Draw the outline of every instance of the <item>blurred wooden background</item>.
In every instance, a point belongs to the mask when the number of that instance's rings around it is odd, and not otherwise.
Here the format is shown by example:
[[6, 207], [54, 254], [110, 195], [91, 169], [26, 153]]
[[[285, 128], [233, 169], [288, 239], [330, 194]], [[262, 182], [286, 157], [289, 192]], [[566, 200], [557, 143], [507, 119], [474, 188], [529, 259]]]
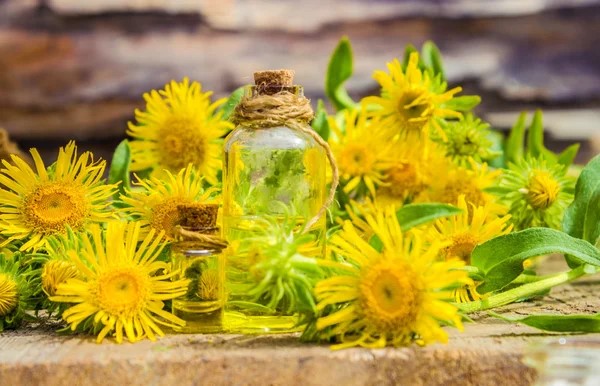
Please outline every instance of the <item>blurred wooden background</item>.
[[323, 96], [323, 78], [330, 53], [341, 36], [349, 35], [355, 51], [355, 76], [349, 84], [350, 93], [357, 98], [378, 90], [370, 74], [395, 56], [401, 56], [405, 43], [419, 45], [430, 38], [442, 49], [450, 83], [463, 85], [466, 93], [482, 94], [483, 102], [477, 111], [498, 128], [508, 128], [520, 110], [544, 109], [546, 125], [554, 145], [560, 147], [574, 140], [586, 142], [580, 160], [589, 158], [599, 150], [593, 144], [600, 135], [600, 0], [595, 0], [283, 0], [130, 0], [0, 0], [0, 123], [22, 147], [38, 146], [47, 154], [55, 154], [55, 148], [72, 138], [78, 140], [82, 147], [109, 158], [113, 147], [125, 136], [126, 122], [132, 119], [134, 109], [143, 105], [141, 94], [153, 88], [159, 88], [170, 80], [188, 76], [221, 96], [250, 81], [253, 70], [273, 68], [295, 68], [297, 82], [305, 86], [307, 95], [315, 101]]

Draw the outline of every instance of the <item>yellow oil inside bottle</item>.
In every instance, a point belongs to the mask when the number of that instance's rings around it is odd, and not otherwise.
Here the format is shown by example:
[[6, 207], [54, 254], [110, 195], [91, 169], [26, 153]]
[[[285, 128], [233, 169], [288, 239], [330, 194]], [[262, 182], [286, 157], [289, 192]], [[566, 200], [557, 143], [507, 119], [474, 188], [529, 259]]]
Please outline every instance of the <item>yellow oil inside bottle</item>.
[[223, 322], [223, 315], [225, 298], [223, 285], [225, 277], [223, 256], [220, 251], [205, 249], [192, 249], [188, 246], [173, 244], [171, 254], [172, 267], [179, 272], [178, 278], [185, 278], [189, 280], [188, 289], [186, 294], [172, 301], [172, 313], [187, 322], [184, 327], [174, 328], [175, 331], [185, 333], [214, 333], [224, 331]]
[[[267, 307], [259, 302], [249, 301], [247, 294], [257, 282], [250, 276], [253, 275], [252, 267], [258, 262], [259, 255], [254, 256], [246, 254], [242, 256], [236, 254], [236, 240], [243, 242], [250, 240], [265, 231], [260, 228], [261, 221], [259, 216], [225, 216], [223, 219], [225, 232], [224, 236], [230, 243], [231, 248], [227, 249], [224, 253], [226, 261], [226, 284], [227, 300], [224, 317], [224, 327], [227, 332], [249, 334], [279, 333], [299, 331], [302, 329], [298, 325], [298, 314], [294, 312], [287, 312], [287, 304], [282, 304], [275, 309]], [[308, 233], [312, 234], [315, 241], [304, 246], [300, 251], [304, 256], [315, 257], [323, 257], [325, 252], [325, 219], [321, 218], [318, 222], [311, 227]], [[301, 232], [305, 222], [300, 217], [296, 221], [295, 232]], [[282, 216], [281, 221], [285, 221]]]

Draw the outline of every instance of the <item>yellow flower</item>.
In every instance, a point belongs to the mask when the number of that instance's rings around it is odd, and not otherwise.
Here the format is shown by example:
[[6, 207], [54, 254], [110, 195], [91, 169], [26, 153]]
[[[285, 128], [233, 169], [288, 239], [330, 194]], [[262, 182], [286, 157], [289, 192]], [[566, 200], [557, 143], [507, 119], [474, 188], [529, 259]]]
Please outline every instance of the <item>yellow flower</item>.
[[147, 337], [152, 340], [164, 334], [158, 325], [173, 327], [184, 326], [185, 322], [165, 310], [163, 300], [173, 299], [186, 293], [188, 280], [170, 281], [174, 273], [168, 273], [168, 264], [157, 260], [164, 246], [162, 233], [158, 235], [152, 230], [138, 246], [140, 223], [108, 222], [104, 235], [99, 225], [92, 227], [89, 234], [82, 234], [80, 242], [66, 252], [70, 261], [77, 266], [81, 278], [72, 278], [59, 285], [55, 296], [49, 297], [53, 302], [75, 303], [61, 315], [74, 332], [79, 326], [90, 331], [99, 331], [96, 342], [100, 342], [109, 334], [113, 334], [120, 344], [125, 336], [131, 343]]
[[463, 260], [466, 264], [470, 264], [471, 253], [476, 246], [495, 237], [509, 233], [512, 229], [512, 226], [507, 226], [510, 215], [498, 217], [494, 214], [489, 203], [482, 206], [476, 206], [472, 204], [467, 204], [464, 194], [459, 197], [457, 207], [463, 211], [462, 213], [457, 215], [446, 218], [438, 219], [428, 230], [426, 238], [429, 242], [433, 243], [437, 241], [448, 242], [447, 246], [441, 250], [441, 255], [445, 260], [456, 259]]
[[[471, 255], [476, 246], [500, 235], [508, 234], [512, 229], [512, 225], [506, 226], [510, 216], [497, 217], [491, 208], [491, 203], [483, 206], [468, 205], [463, 194], [458, 199], [458, 208], [462, 209], [462, 214], [436, 220], [434, 224], [428, 228], [425, 234], [426, 240], [431, 243], [440, 241], [447, 244], [441, 251], [440, 255], [447, 261], [452, 260], [463, 260], [468, 266], [471, 262]], [[479, 296], [474, 286], [465, 286], [456, 290], [455, 297], [457, 302], [478, 300]]]
[[334, 135], [329, 142], [336, 159], [344, 191], [348, 193], [356, 191], [363, 182], [369, 192], [373, 195], [377, 186], [383, 184], [383, 171], [390, 165], [391, 151], [391, 138], [382, 128], [377, 120], [368, 120], [365, 113], [360, 113], [356, 110], [345, 110], [343, 118], [345, 123], [341, 128], [334, 118], [330, 118], [330, 126]]
[[33, 308], [28, 304], [31, 297], [32, 285], [27, 281], [27, 277], [30, 277], [30, 271], [23, 271], [16, 262], [6, 259], [3, 253], [0, 253], [0, 332], [7, 328], [14, 328], [18, 327], [25, 316], [25, 310]]
[[463, 167], [455, 167], [441, 174], [430, 192], [425, 196], [420, 197], [418, 201], [422, 202], [427, 201], [446, 203], [457, 206], [460, 195], [464, 195], [467, 203], [477, 206], [487, 206], [490, 211], [497, 215], [504, 215], [508, 208], [498, 203], [498, 198], [494, 195], [485, 191], [495, 185], [502, 172], [499, 170], [490, 171], [486, 163], [479, 165], [472, 161], [472, 169], [468, 169]]
[[107, 210], [108, 200], [116, 189], [116, 185], [104, 185], [102, 179], [105, 168], [105, 161], [94, 162], [90, 152], [85, 152], [78, 157], [75, 143], [71, 142], [64, 148], [60, 148], [57, 160], [54, 164], [46, 168], [37, 150], [32, 148], [31, 152], [35, 165], [35, 171], [19, 157], [12, 157], [13, 165], [3, 160], [4, 169], [0, 170], [0, 184], [7, 188], [0, 190], [0, 231], [6, 239], [3, 245], [18, 240], [25, 241], [20, 249], [24, 251], [45, 247], [47, 236], [64, 233], [67, 227], [76, 230], [81, 230], [91, 223], [105, 221], [113, 215]]
[[448, 162], [442, 151], [438, 146], [427, 139], [421, 140], [413, 140], [407, 139], [394, 142], [394, 154], [392, 164], [385, 172], [384, 185], [377, 191], [376, 200], [380, 203], [392, 204], [399, 206], [411, 202], [417, 197], [425, 195], [433, 182], [441, 178], [438, 174], [445, 174], [448, 168]]
[[137, 124], [129, 123], [127, 133], [135, 139], [130, 144], [132, 155], [131, 170], [136, 171], [152, 168], [160, 175], [164, 169], [176, 173], [181, 169], [192, 163], [210, 184], [217, 185], [217, 172], [221, 167], [222, 138], [234, 125], [221, 118], [222, 113], [214, 111], [227, 99], [221, 99], [211, 104], [210, 96], [213, 92], [203, 92], [199, 82], [191, 82], [185, 77], [181, 83], [173, 81], [160, 91], [153, 90], [143, 95], [147, 105], [145, 111], [135, 110]]
[[59, 259], [52, 259], [44, 263], [41, 274], [41, 283], [44, 293], [48, 296], [55, 296], [58, 286], [70, 279], [78, 277], [79, 273], [78, 269], [73, 263]]
[[383, 212], [379, 212], [374, 216], [367, 216], [366, 220], [383, 245], [380, 251], [361, 238], [351, 222], [346, 222], [342, 230], [331, 238], [331, 247], [334, 252], [345, 259], [346, 263], [327, 262], [329, 267], [337, 267], [339, 274], [318, 282], [315, 288], [319, 311], [330, 313], [317, 319], [316, 327], [326, 337], [336, 336], [341, 343], [333, 348], [357, 346], [368, 347], [400, 346], [415, 342], [423, 345], [436, 341], [447, 342], [447, 334], [440, 326], [440, 322], [462, 329], [461, 318], [456, 307], [450, 303], [453, 293], [452, 288], [472, 282], [461, 268], [465, 263], [459, 260], [443, 261], [438, 260], [440, 243], [425, 248], [417, 234], [403, 235], [393, 207], [389, 207]]
[[15, 280], [6, 273], [0, 273], [0, 317], [4, 317], [14, 310], [18, 303], [18, 299], [17, 284]]
[[142, 190], [132, 190], [121, 196], [121, 201], [127, 205], [129, 205], [122, 210], [142, 223], [144, 234], [152, 229], [158, 232], [164, 231], [167, 239], [172, 241], [175, 237], [175, 227], [180, 220], [177, 206], [197, 202], [208, 203], [215, 190], [211, 188], [205, 191], [202, 186], [203, 180], [198, 175], [190, 164], [187, 168], [181, 170], [175, 175], [167, 171], [163, 180], [153, 177], [146, 180], [138, 178], [136, 184], [143, 188]]
[[530, 227], [548, 227], [560, 229], [564, 211], [573, 199], [573, 192], [575, 184], [575, 178], [567, 175], [567, 168], [561, 165], [550, 165], [547, 161], [533, 158], [527, 158], [509, 165], [509, 169], [505, 172], [503, 177], [498, 184], [499, 190], [502, 194], [502, 201], [508, 206], [516, 229], [520, 230]]
[[382, 117], [382, 125], [391, 129], [404, 136], [428, 137], [432, 125], [443, 137], [443, 132], [436, 120], [440, 118], [461, 118], [461, 113], [443, 107], [444, 103], [449, 101], [462, 90], [459, 86], [447, 91], [447, 84], [436, 78], [432, 78], [428, 72], [418, 69], [419, 55], [415, 52], [410, 55], [407, 67], [404, 71], [400, 62], [396, 59], [387, 64], [389, 74], [383, 71], [375, 71], [373, 77], [382, 86], [381, 97], [372, 96], [364, 99], [365, 104], [371, 104], [381, 106], [376, 110], [372, 111], [371, 115]]

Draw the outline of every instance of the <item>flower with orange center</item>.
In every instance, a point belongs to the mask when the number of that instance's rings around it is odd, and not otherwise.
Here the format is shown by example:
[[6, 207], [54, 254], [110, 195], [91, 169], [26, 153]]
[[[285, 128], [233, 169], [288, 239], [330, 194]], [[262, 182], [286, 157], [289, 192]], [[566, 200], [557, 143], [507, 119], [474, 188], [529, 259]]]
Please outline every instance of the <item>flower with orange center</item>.
[[214, 112], [226, 99], [222, 98], [212, 104], [210, 99], [212, 92], [203, 92], [201, 84], [197, 82], [191, 82], [185, 77], [181, 83], [172, 81], [162, 90], [154, 90], [143, 95], [147, 105], [145, 111], [136, 110], [135, 115], [138, 124], [129, 123], [127, 132], [133, 139], [130, 143], [132, 158], [131, 170], [136, 171], [153, 168], [155, 175], [162, 175], [164, 169], [175, 174], [192, 163], [211, 185], [217, 184], [217, 173], [221, 166], [221, 157], [222, 137], [234, 126], [222, 118], [222, 112]]
[[116, 190], [116, 185], [104, 185], [103, 180], [105, 161], [94, 162], [90, 152], [85, 152], [78, 157], [75, 143], [71, 142], [65, 147], [60, 149], [56, 162], [47, 169], [36, 149], [32, 149], [31, 153], [35, 166], [35, 170], [19, 157], [13, 156], [11, 164], [3, 160], [4, 169], [0, 170], [0, 185], [6, 188], [0, 188], [0, 234], [6, 238], [3, 244], [22, 240], [21, 250], [28, 251], [47, 246], [47, 236], [65, 233], [66, 229], [83, 230], [87, 225], [105, 221], [114, 215], [108, 210], [109, 200]]
[[404, 70], [399, 60], [395, 59], [387, 65], [389, 73], [382, 71], [375, 71], [373, 76], [382, 88], [380, 97], [374, 96], [368, 97], [363, 100], [364, 105], [380, 106], [370, 112], [370, 116], [381, 117], [383, 126], [391, 129], [393, 133], [413, 137], [428, 138], [432, 127], [441, 135], [444, 136], [442, 129], [436, 120], [440, 118], [461, 118], [461, 113], [444, 107], [444, 104], [451, 100], [455, 94], [459, 93], [462, 89], [458, 86], [448, 91], [446, 83], [432, 77], [430, 73], [419, 68], [419, 54], [414, 52], [410, 54], [407, 66]]
[[330, 118], [330, 126], [334, 135], [329, 141], [332, 150], [335, 156], [344, 192], [353, 193], [363, 191], [366, 186], [368, 194], [374, 195], [377, 187], [383, 184], [384, 170], [390, 166], [392, 151], [392, 143], [389, 136], [382, 128], [378, 120], [370, 120], [366, 118], [366, 114], [357, 110], [345, 110], [343, 125], [338, 123], [335, 119]]

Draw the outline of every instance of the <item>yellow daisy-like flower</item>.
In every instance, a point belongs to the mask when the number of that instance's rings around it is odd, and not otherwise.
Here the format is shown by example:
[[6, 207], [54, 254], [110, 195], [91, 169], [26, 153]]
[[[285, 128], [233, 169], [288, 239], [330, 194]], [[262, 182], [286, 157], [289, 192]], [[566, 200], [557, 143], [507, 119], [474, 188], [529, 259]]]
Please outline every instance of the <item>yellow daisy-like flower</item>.
[[75, 303], [64, 311], [62, 317], [74, 331], [80, 326], [91, 331], [101, 328], [96, 341], [100, 342], [109, 334], [113, 334], [119, 344], [126, 337], [131, 343], [147, 337], [152, 340], [164, 334], [158, 325], [173, 327], [183, 326], [185, 322], [168, 312], [164, 311], [164, 300], [172, 299], [187, 293], [188, 280], [170, 281], [175, 272], [167, 273], [169, 268], [167, 263], [156, 260], [165, 245], [161, 234], [157, 235], [152, 230], [138, 246], [140, 231], [140, 223], [108, 222], [105, 233], [99, 226], [92, 227], [89, 234], [81, 234], [81, 244], [67, 251], [68, 258], [79, 270], [81, 278], [72, 278], [59, 285], [55, 296], [49, 297], [53, 302]]
[[17, 284], [15, 280], [6, 273], [0, 273], [0, 318], [7, 315], [14, 310], [18, 303], [19, 298], [17, 288]]
[[466, 264], [470, 264], [471, 253], [476, 246], [495, 237], [509, 233], [512, 230], [512, 226], [507, 226], [510, 216], [497, 217], [491, 209], [491, 205], [487, 204], [483, 206], [468, 205], [463, 194], [459, 197], [457, 207], [463, 211], [461, 214], [436, 220], [434, 224], [429, 228], [426, 239], [432, 243], [438, 240], [445, 242], [449, 242], [447, 246], [441, 250], [441, 255], [445, 260], [456, 259], [463, 260]]
[[41, 283], [42, 289], [47, 296], [52, 296], [56, 295], [56, 292], [59, 285], [66, 282], [70, 279], [76, 278], [79, 276], [79, 272], [76, 266], [71, 262], [60, 259], [52, 259], [43, 264], [41, 275]]
[[438, 174], [445, 173], [448, 168], [448, 161], [436, 144], [432, 143], [427, 139], [420, 141], [407, 139], [394, 142], [394, 154], [392, 164], [385, 172], [384, 185], [376, 192], [376, 202], [383, 204], [392, 204], [398, 206], [411, 202], [417, 197], [425, 195], [433, 182], [441, 178]]
[[138, 178], [136, 184], [143, 188], [142, 190], [132, 190], [121, 196], [121, 201], [128, 205], [123, 211], [137, 219], [142, 225], [145, 233], [152, 229], [158, 232], [164, 231], [167, 239], [172, 240], [176, 237], [175, 228], [180, 220], [177, 206], [198, 202], [207, 203], [211, 201], [214, 189], [203, 190], [203, 181], [191, 165], [181, 170], [175, 175], [166, 170], [164, 180], [153, 177], [146, 180]]
[[29, 276], [30, 272], [20, 269], [19, 264], [16, 262], [6, 258], [5, 253], [0, 253], [0, 332], [9, 328], [17, 328], [26, 315], [25, 311], [32, 308], [28, 301], [30, 300], [32, 289], [32, 285], [26, 280]]
[[343, 230], [332, 237], [330, 248], [348, 263], [327, 262], [329, 266], [337, 268], [340, 273], [316, 283], [315, 292], [318, 301], [317, 310], [331, 312], [317, 320], [316, 327], [326, 337], [336, 336], [341, 342], [334, 349], [355, 346], [369, 347], [400, 346], [415, 342], [422, 345], [436, 341], [447, 342], [447, 334], [440, 326], [440, 322], [462, 329], [461, 318], [456, 307], [449, 302], [453, 300], [453, 288], [472, 282], [461, 268], [465, 263], [459, 260], [443, 261], [438, 260], [440, 244], [425, 247], [417, 234], [403, 235], [393, 208], [389, 208], [375, 216], [367, 216], [366, 220], [381, 241], [382, 247], [380, 251], [361, 238], [351, 222], [345, 222]]
[[215, 111], [227, 98], [220, 99], [211, 104], [210, 96], [213, 92], [202, 92], [201, 83], [191, 82], [185, 77], [181, 83], [173, 81], [165, 86], [164, 90], [154, 90], [143, 95], [147, 105], [145, 111], [135, 110], [137, 124], [129, 123], [127, 133], [135, 139], [130, 142], [132, 157], [131, 170], [136, 171], [152, 168], [159, 174], [165, 169], [175, 173], [192, 163], [210, 184], [217, 184], [217, 172], [221, 167], [222, 138], [234, 125], [221, 118], [221, 113]]
[[[462, 209], [463, 213], [447, 218], [438, 219], [425, 233], [426, 240], [431, 243], [440, 241], [448, 244], [441, 251], [440, 255], [447, 261], [452, 260], [463, 260], [467, 265], [471, 263], [471, 255], [476, 246], [500, 235], [508, 234], [512, 229], [512, 225], [507, 225], [511, 215], [497, 217], [493, 212], [489, 203], [483, 206], [468, 205], [463, 194], [458, 199], [458, 208]], [[455, 292], [455, 301], [460, 302], [477, 300], [480, 298], [474, 285], [458, 288]]]
[[382, 185], [384, 177], [383, 171], [390, 166], [392, 145], [390, 136], [382, 128], [378, 120], [368, 120], [364, 112], [360, 113], [356, 110], [345, 110], [344, 115], [344, 124], [343, 129], [332, 117], [329, 122], [334, 135], [329, 141], [337, 163], [344, 191], [348, 193], [357, 191], [362, 182], [373, 196], [377, 186]]
[[0, 170], [0, 185], [6, 188], [0, 190], [0, 232], [6, 239], [3, 245], [18, 240], [24, 242], [20, 249], [26, 251], [44, 247], [48, 236], [64, 233], [67, 227], [76, 230], [82, 230], [90, 223], [107, 221], [113, 215], [106, 209], [109, 204], [108, 199], [115, 193], [116, 185], [104, 185], [102, 179], [105, 168], [105, 161], [94, 162], [90, 152], [85, 152], [78, 157], [75, 143], [71, 142], [65, 147], [60, 149], [56, 162], [47, 169], [36, 149], [32, 149], [31, 153], [35, 166], [35, 170], [19, 157], [13, 156], [12, 160], [13, 164], [3, 161], [4, 169]]
[[500, 170], [489, 170], [486, 163], [479, 165], [472, 161], [472, 169], [468, 169], [463, 167], [456, 167], [439, 175], [439, 178], [427, 195], [420, 196], [418, 201], [423, 202], [428, 201], [446, 203], [457, 206], [460, 195], [464, 195], [467, 203], [477, 206], [487, 206], [490, 211], [497, 215], [504, 215], [507, 211], [506, 207], [498, 203], [498, 198], [494, 195], [486, 191], [495, 185], [503, 172]]
[[446, 83], [432, 78], [428, 72], [419, 69], [419, 54], [415, 52], [410, 54], [407, 67], [404, 71], [398, 58], [387, 64], [389, 74], [384, 71], [375, 71], [373, 76], [382, 88], [381, 97], [373, 96], [364, 99], [365, 104], [372, 104], [382, 107], [371, 112], [372, 115], [382, 117], [382, 126], [391, 128], [396, 133], [411, 136], [428, 137], [432, 125], [443, 137], [443, 132], [436, 120], [440, 118], [461, 118], [461, 113], [443, 107], [444, 103], [449, 101], [462, 90], [459, 86], [447, 91]]

